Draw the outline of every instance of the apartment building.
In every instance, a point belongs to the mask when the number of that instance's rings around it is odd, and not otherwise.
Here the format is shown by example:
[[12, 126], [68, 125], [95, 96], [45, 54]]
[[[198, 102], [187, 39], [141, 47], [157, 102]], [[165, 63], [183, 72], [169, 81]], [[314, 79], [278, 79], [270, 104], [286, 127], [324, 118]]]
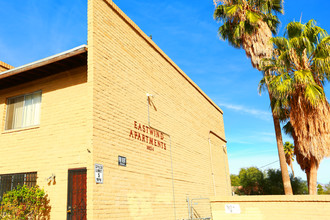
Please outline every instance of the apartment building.
[[88, 0], [88, 44], [17, 68], [0, 62], [0, 123], [1, 127], [0, 140], [0, 195], [20, 184], [37, 185], [45, 189], [50, 199], [51, 211], [51, 219], [168, 219], [211, 218], [209, 197], [231, 194], [231, 190], [222, 110], [145, 34], [111, 0]]

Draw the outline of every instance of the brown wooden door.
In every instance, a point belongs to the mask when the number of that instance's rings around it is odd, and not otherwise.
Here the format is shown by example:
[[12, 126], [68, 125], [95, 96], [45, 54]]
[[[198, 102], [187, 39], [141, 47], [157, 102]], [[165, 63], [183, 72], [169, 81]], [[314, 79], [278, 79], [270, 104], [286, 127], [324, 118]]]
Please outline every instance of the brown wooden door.
[[74, 170], [69, 170], [68, 177], [68, 186], [67, 219], [70, 220], [85, 220], [87, 219], [86, 214], [86, 204], [87, 200], [86, 195], [86, 169], [76, 169]]

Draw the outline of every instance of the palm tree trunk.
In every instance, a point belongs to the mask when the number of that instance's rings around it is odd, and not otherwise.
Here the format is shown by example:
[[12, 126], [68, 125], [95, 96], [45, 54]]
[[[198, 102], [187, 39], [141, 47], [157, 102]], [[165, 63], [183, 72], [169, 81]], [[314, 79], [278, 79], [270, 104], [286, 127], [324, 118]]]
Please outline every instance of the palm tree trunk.
[[[284, 151], [282, 135], [281, 130], [280, 122], [278, 116], [274, 113], [272, 104], [271, 107], [274, 125], [276, 138], [278, 151], [279, 158], [283, 184], [284, 188], [285, 195], [293, 195], [292, 187], [287, 165]], [[265, 78], [270, 101], [271, 103], [273, 99], [271, 94], [269, 91], [269, 84], [267, 80], [267, 78]], [[266, 72], [265, 75], [270, 75], [270, 72]]]
[[310, 172], [309, 168], [305, 170], [307, 179], [307, 186], [309, 190], [310, 180]]
[[[274, 124], [276, 138], [278, 151], [279, 158], [282, 175], [282, 179], [284, 188], [285, 195], [293, 195], [289, 174], [284, 151], [283, 142], [282, 138], [281, 129], [279, 118], [273, 113], [273, 107], [271, 107]], [[271, 102], [272, 98], [272, 97], [270, 93], [268, 92], [270, 100]]]
[[317, 164], [314, 158], [311, 158], [311, 165], [309, 175], [309, 194], [312, 195], [317, 195]]
[[291, 161], [290, 165], [291, 171], [292, 169], [293, 178], [295, 178], [294, 170], [293, 167], [293, 163]]

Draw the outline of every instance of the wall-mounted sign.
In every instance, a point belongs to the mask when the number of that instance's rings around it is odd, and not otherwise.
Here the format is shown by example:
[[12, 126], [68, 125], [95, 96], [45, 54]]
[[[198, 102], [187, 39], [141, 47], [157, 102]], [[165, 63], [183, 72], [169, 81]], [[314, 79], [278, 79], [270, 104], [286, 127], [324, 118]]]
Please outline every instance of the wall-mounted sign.
[[146, 125], [141, 124], [136, 121], [134, 121], [133, 128], [135, 129], [131, 129], [129, 133], [129, 137], [131, 138], [147, 144], [147, 150], [154, 151], [156, 147], [157, 148], [159, 149], [166, 150], [167, 147], [165, 141], [165, 136], [162, 132], [152, 128]]
[[99, 164], [95, 164], [95, 179], [96, 183], [103, 184], [103, 165]]
[[120, 156], [118, 156], [118, 165], [121, 166], [126, 166], [126, 157]]
[[240, 205], [238, 204], [225, 204], [225, 213], [232, 214], [240, 214], [241, 212]]

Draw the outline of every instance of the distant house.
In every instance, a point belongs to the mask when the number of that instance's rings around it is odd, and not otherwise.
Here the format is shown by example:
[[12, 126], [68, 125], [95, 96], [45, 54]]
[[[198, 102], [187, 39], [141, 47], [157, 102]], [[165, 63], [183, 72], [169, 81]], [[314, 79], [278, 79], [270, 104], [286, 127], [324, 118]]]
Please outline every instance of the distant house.
[[165, 54], [110, 0], [88, 0], [88, 44], [20, 67], [14, 68], [2, 62], [0, 64], [0, 112], [1, 119], [0, 147], [0, 195], [20, 184], [39, 185], [48, 193], [52, 207], [51, 212], [51, 219], [187, 219], [191, 217], [210, 217], [210, 207], [207, 199], [216, 195], [231, 195], [231, 191], [222, 110]]

